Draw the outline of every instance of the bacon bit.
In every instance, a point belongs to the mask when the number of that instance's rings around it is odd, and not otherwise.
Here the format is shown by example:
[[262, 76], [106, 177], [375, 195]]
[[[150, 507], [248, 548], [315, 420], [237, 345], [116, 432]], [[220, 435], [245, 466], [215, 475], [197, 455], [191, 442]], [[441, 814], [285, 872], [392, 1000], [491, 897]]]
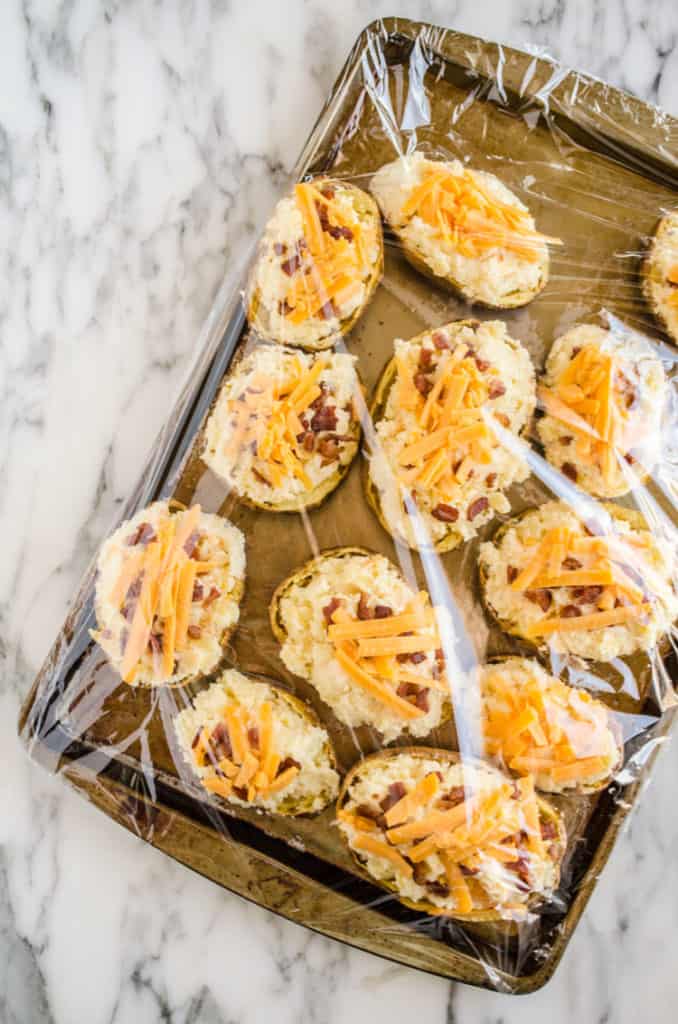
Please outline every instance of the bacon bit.
[[582, 568], [582, 563], [577, 559], [571, 556], [568, 556], [563, 560], [562, 565], [563, 568], [574, 571]]
[[337, 317], [337, 312], [332, 300], [330, 300], [322, 306], [318, 311], [321, 318], [325, 320], [329, 320]]
[[124, 602], [120, 610], [123, 617], [129, 621], [133, 618], [140, 593], [142, 588], [143, 580], [143, 571], [137, 575], [128, 588], [125, 597]]
[[334, 613], [341, 604], [341, 600], [336, 597], [333, 597], [328, 605], [324, 606], [322, 610], [326, 623], [329, 624], [332, 622], [332, 617]]
[[425, 862], [423, 861], [416, 863], [413, 867], [413, 881], [420, 885], [426, 884], [428, 877], [428, 868]]
[[574, 601], [578, 604], [582, 604], [595, 603], [603, 591], [603, 586], [592, 585], [591, 586], [574, 588], [572, 595]]
[[335, 430], [337, 425], [337, 419], [336, 408], [333, 406], [327, 406], [323, 405], [314, 413], [310, 424], [311, 430], [315, 433], [328, 430]]
[[200, 535], [199, 531], [195, 530], [188, 537], [183, 546], [184, 550], [189, 558], [192, 557], [200, 539]]
[[156, 654], [160, 654], [163, 648], [162, 637], [163, 636], [151, 633], [149, 638], [149, 642], [152, 652]]
[[432, 366], [433, 350], [426, 348], [421, 348], [419, 358], [418, 365], [421, 370], [426, 373], [431, 372], [435, 368]]
[[313, 452], [315, 447], [315, 437], [313, 431], [308, 431], [300, 435], [303, 449], [309, 453]]
[[533, 603], [538, 604], [541, 609], [545, 612], [550, 608], [552, 601], [552, 596], [549, 590], [541, 588], [534, 590], [527, 590], [524, 592], [524, 596]]
[[467, 511], [467, 517], [470, 522], [472, 520], [477, 516], [486, 510], [489, 506], [489, 502], [487, 497], [483, 496], [477, 499], [470, 504]]
[[280, 256], [285, 254], [287, 250], [287, 247], [285, 243], [275, 242], [273, 245], [273, 250], [276, 256]]
[[126, 544], [129, 546], [135, 546], [139, 544], [146, 546], [158, 537], [153, 527], [149, 522], [143, 522], [137, 526], [134, 533], [127, 538]]
[[222, 760], [225, 758], [232, 759], [233, 753], [231, 742], [227, 726], [225, 722], [218, 722], [211, 734], [209, 741], [209, 746], [217, 760]]
[[493, 472], [488, 474], [485, 480], [486, 485], [490, 488], [492, 488], [495, 486], [497, 478], [497, 473]]
[[333, 199], [336, 193], [336, 189], [330, 185], [324, 185], [319, 189], [322, 195], [329, 200]]
[[360, 817], [366, 818], [370, 820], [375, 821], [382, 816], [380, 812], [367, 804], [361, 804], [356, 807], [355, 813]]
[[573, 441], [573, 437], [569, 435], [566, 435], [559, 438], [560, 443], [565, 446], [569, 446]]
[[203, 607], [208, 607], [216, 600], [221, 596], [221, 592], [217, 587], [212, 586], [208, 595], [205, 599], [203, 603]]
[[507, 583], [511, 584], [519, 575], [519, 571], [516, 567], [509, 565], [507, 568], [506, 573]]
[[405, 785], [399, 781], [389, 785], [387, 794], [380, 802], [381, 809], [385, 813], [401, 799], [405, 796], [407, 791]]
[[368, 605], [368, 600], [366, 594], [361, 591], [357, 611], [359, 620], [368, 620], [374, 617]]
[[192, 741], [191, 745], [191, 749], [195, 749], [200, 739], [202, 732], [202, 727], [199, 727]]
[[329, 235], [336, 240], [343, 238], [349, 242], [353, 242], [354, 236], [353, 231], [347, 226], [330, 225], [326, 229], [324, 226], [322, 230], [326, 230]]
[[442, 331], [438, 330], [433, 333], [432, 338], [433, 343], [436, 349], [440, 350], [449, 349], [450, 347], [450, 343], [447, 334]]
[[453, 523], [457, 521], [459, 517], [459, 510], [445, 503], [440, 503], [434, 507], [431, 513], [434, 518], [440, 521], [448, 523]]
[[394, 614], [390, 606], [380, 605], [376, 605], [374, 609], [374, 618], [381, 619], [390, 617]]
[[632, 454], [627, 452], [624, 456], [625, 461], [631, 466], [635, 464], [636, 460]]
[[547, 840], [556, 838], [558, 833], [554, 822], [548, 820], [540, 822], [540, 828], [542, 839]]
[[[486, 372], [490, 367], [490, 362], [475, 355], [474, 360], [477, 367], [480, 372]], [[491, 394], [490, 397], [494, 397]]]
[[489, 383], [488, 392], [488, 396], [491, 400], [503, 396], [506, 392], [506, 386], [500, 381], [493, 381]]
[[422, 396], [426, 397], [433, 387], [433, 384], [424, 373], [420, 371], [414, 375], [413, 381], [416, 388]]
[[266, 486], [270, 487], [271, 485], [270, 481], [255, 467], [252, 467], [251, 471], [255, 478], [261, 483]]
[[580, 617], [582, 614], [581, 610], [576, 606], [571, 604], [566, 606], [560, 611], [560, 616], [563, 618]]
[[579, 354], [581, 350], [581, 346], [575, 346], [572, 350], [570, 361], [571, 361]]
[[570, 462], [566, 462], [562, 464], [561, 469], [562, 473], [571, 480], [576, 483], [578, 478], [578, 473], [576, 467]]
[[289, 303], [286, 298], [278, 302], [278, 313], [282, 316], [286, 316], [293, 311], [293, 307]]
[[530, 883], [530, 878], [528, 860], [527, 856], [521, 855], [516, 861], [507, 863], [506, 865], [506, 869], [517, 874], [521, 882], [529, 889]]
[[302, 265], [302, 260], [297, 250], [292, 256], [285, 261], [281, 263], [281, 269], [287, 276], [291, 277]]
[[440, 797], [436, 805], [436, 809], [446, 810], [451, 809], [463, 802], [466, 798], [466, 792], [464, 786], [455, 786]]
[[419, 688], [418, 692], [415, 699], [415, 705], [426, 714], [430, 710], [429, 701], [429, 688]]
[[247, 736], [251, 747], [257, 750], [259, 749], [260, 739], [259, 730], [257, 726], [250, 726], [247, 731]]
[[204, 589], [202, 583], [197, 579], [194, 584], [192, 596], [192, 601], [195, 602], [201, 601], [204, 595]]
[[187, 627], [187, 631], [188, 635], [193, 639], [199, 639], [202, 634], [201, 626], [192, 624]]

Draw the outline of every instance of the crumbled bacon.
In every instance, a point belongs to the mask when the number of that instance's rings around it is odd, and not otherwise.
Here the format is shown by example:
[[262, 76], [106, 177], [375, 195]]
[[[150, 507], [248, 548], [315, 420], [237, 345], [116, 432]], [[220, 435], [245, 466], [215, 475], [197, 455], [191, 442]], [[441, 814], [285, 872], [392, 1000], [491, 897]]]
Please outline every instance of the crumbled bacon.
[[492, 488], [495, 486], [497, 478], [497, 473], [495, 472], [487, 474], [485, 482], [488, 488]]
[[337, 420], [336, 407], [329, 405], [323, 405], [314, 412], [310, 425], [312, 431], [316, 433], [320, 431], [335, 430], [337, 425]]
[[376, 605], [374, 609], [374, 618], [381, 619], [393, 616], [393, 612], [390, 606], [382, 605]]
[[438, 520], [447, 523], [453, 523], [457, 521], [459, 517], [459, 510], [450, 505], [443, 503], [438, 503], [432, 510], [431, 515]]
[[507, 583], [511, 584], [519, 575], [519, 570], [515, 567], [509, 564], [506, 571]]
[[275, 242], [273, 245], [273, 250], [276, 256], [280, 256], [285, 254], [287, 250], [287, 247], [285, 243]]
[[135, 546], [140, 544], [145, 546], [156, 539], [156, 533], [152, 525], [147, 522], [142, 522], [137, 527], [133, 534], [128, 537], [126, 542], [128, 546]]
[[318, 311], [321, 318], [325, 320], [329, 320], [334, 318], [338, 315], [336, 309], [332, 300], [328, 300]]
[[281, 263], [281, 269], [286, 275], [291, 277], [302, 265], [302, 261], [299, 253], [296, 250], [289, 258]]
[[537, 589], [525, 591], [525, 597], [533, 603], [538, 604], [542, 611], [548, 611], [552, 602], [552, 596], [550, 590], [543, 588], [539, 588]]
[[578, 478], [578, 473], [576, 467], [570, 462], [566, 462], [562, 464], [561, 469], [562, 473], [572, 481], [576, 483]]
[[562, 609], [560, 613], [561, 617], [564, 618], [578, 617], [582, 615], [581, 609], [575, 605], [569, 604]]
[[191, 749], [195, 749], [200, 739], [202, 732], [202, 727], [199, 727], [193, 738], [191, 745]]
[[254, 749], [259, 749], [260, 739], [259, 730], [257, 726], [252, 726], [248, 728], [247, 735], [250, 746]]
[[200, 639], [202, 633], [201, 626], [194, 624], [192, 624], [187, 627], [187, 631], [188, 635], [193, 639]]
[[200, 539], [200, 535], [199, 531], [195, 530], [191, 532], [184, 544], [184, 550], [189, 558], [193, 555]]
[[574, 571], [579, 569], [582, 567], [582, 563], [578, 560], [571, 556], [569, 556], [564, 559], [562, 563], [562, 567], [568, 570]]
[[495, 399], [503, 396], [506, 392], [506, 386], [500, 380], [494, 380], [490, 382], [488, 389], [488, 395], [489, 399]]
[[431, 390], [433, 385], [426, 374], [420, 371], [414, 375], [413, 381], [416, 388], [425, 398]]
[[373, 614], [369, 608], [367, 595], [361, 591], [357, 610], [358, 618], [361, 620], [373, 619]]
[[204, 607], [208, 607], [216, 600], [221, 596], [221, 592], [217, 587], [212, 586], [208, 594], [203, 603]]
[[379, 811], [367, 804], [361, 804], [356, 807], [356, 814], [366, 819], [376, 821], [381, 815]]
[[596, 585], [587, 586], [574, 588], [572, 592], [572, 599], [577, 605], [595, 603], [602, 593], [604, 587]]
[[387, 794], [380, 802], [381, 809], [385, 813], [401, 799], [405, 796], [407, 791], [405, 786], [402, 782], [398, 781], [389, 785]]
[[467, 517], [470, 522], [472, 520], [477, 516], [483, 512], [486, 511], [489, 506], [489, 501], [487, 497], [483, 496], [473, 501], [469, 506], [467, 510]]
[[318, 444], [318, 450], [325, 464], [335, 461], [339, 457], [340, 451], [340, 444], [333, 438], [327, 437], [320, 440]]
[[449, 349], [450, 345], [447, 334], [442, 331], [438, 330], [433, 332], [432, 339], [435, 348], [439, 350]]
[[429, 373], [432, 369], [433, 350], [427, 348], [422, 348], [420, 351], [418, 365], [422, 372]]
[[549, 820], [540, 822], [540, 828], [542, 839], [547, 840], [556, 838], [558, 833], [555, 823]]
[[324, 606], [322, 610], [325, 620], [329, 625], [332, 621], [332, 617], [337, 608], [339, 608], [341, 604], [341, 600], [334, 596], [330, 601], [328, 605]]

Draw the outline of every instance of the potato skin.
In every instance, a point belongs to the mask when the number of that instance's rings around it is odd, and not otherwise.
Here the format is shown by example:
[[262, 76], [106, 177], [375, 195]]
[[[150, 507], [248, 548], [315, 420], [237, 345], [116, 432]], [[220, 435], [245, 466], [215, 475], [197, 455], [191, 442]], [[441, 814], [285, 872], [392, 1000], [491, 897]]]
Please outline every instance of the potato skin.
[[[544, 654], [548, 649], [547, 645], [523, 634], [517, 625], [501, 618], [496, 612], [486, 594], [487, 574], [483, 561], [479, 558], [478, 571], [482, 603], [488, 615], [504, 632], [516, 637], [536, 650]], [[623, 507], [610, 502], [599, 502], [600, 507], [604, 508], [613, 518], [625, 521], [636, 529], [647, 529], [647, 524], [642, 515], [636, 510]], [[495, 546], [499, 545], [507, 531], [512, 528], [525, 516], [539, 507], [535, 506], [509, 518], [501, 524], [490, 539]]]
[[[273, 594], [269, 607], [269, 619], [273, 636], [282, 647], [288, 637], [280, 614], [280, 606], [282, 599], [291, 587], [313, 576], [327, 559], [339, 557], [366, 556], [370, 557], [375, 553], [361, 547], [340, 546], [335, 548], [327, 549], [317, 556], [309, 560], [278, 584]], [[442, 706], [440, 720], [435, 728], [439, 728], [451, 720], [453, 716], [453, 709], [451, 700], [445, 700]], [[402, 735], [406, 735], [405, 729]]]
[[[351, 315], [340, 322], [339, 327], [333, 334], [301, 344], [287, 340], [282, 343], [271, 326], [266, 307], [262, 303], [259, 289], [249, 286], [246, 293], [246, 313], [248, 322], [253, 331], [262, 339], [277, 344], [300, 348], [310, 352], [317, 352], [331, 348], [351, 331], [371, 300], [383, 274], [383, 237], [381, 227], [381, 219], [376, 202], [369, 194], [348, 182], [326, 176], [313, 179], [319, 185], [335, 185], [354, 194], [356, 207], [374, 219], [377, 230], [378, 255], [366, 284], [366, 292], [364, 301]], [[254, 281], [254, 271], [250, 280]]]
[[[503, 776], [501, 771], [489, 763], [470, 758], [462, 758], [459, 753], [447, 750], [412, 746], [385, 750], [372, 754], [358, 762], [345, 776], [337, 800], [337, 809], [341, 810], [347, 798], [351, 783], [366, 763], [381, 760], [392, 759], [402, 754], [424, 759], [436, 759], [443, 763], [454, 764], [460, 763], [473, 764], [487, 768]], [[372, 882], [394, 893], [400, 902], [412, 910], [428, 915], [442, 917], [450, 917], [463, 922], [474, 923], [506, 923], [500, 912], [492, 910], [479, 910], [464, 914], [452, 914], [435, 905], [424, 901], [416, 902], [398, 896], [395, 888], [385, 883], [376, 881], [365, 869], [356, 854], [350, 851], [363, 876]], [[552, 805], [542, 797], [537, 796], [541, 820], [551, 821], [557, 828], [557, 838], [552, 841], [557, 849], [558, 856], [553, 858], [557, 867], [566, 849], [567, 839], [565, 826], [560, 815]], [[536, 895], [527, 905], [535, 909], [542, 900]]]

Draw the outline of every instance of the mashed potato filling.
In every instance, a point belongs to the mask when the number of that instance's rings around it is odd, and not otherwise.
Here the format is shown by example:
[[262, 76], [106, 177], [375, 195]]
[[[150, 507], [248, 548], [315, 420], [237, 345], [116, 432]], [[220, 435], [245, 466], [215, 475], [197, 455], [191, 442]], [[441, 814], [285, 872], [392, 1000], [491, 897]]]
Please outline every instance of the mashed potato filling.
[[370, 456], [370, 478], [378, 492], [382, 513], [390, 530], [413, 547], [422, 546], [422, 534], [433, 545], [453, 535], [458, 543], [469, 539], [496, 514], [511, 509], [503, 490], [512, 484], [526, 479], [530, 472], [526, 462], [502, 444], [500, 427], [518, 435], [528, 423], [535, 406], [534, 372], [527, 350], [508, 336], [504, 322], [488, 322], [480, 324], [452, 323], [410, 341], [396, 340], [394, 347], [397, 371], [382, 412], [377, 414], [376, 441]]
[[122, 524], [103, 545], [98, 560], [95, 602], [98, 630], [93, 635], [125, 682], [132, 684], [157, 685], [176, 682], [211, 671], [222, 657], [222, 639], [237, 624], [245, 574], [245, 550], [243, 534], [225, 518], [202, 512], [199, 505], [172, 514], [167, 503], [158, 501]]
[[357, 451], [359, 428], [354, 402], [359, 390], [354, 357], [347, 354], [311, 355], [275, 346], [261, 345], [255, 348], [227, 379], [207, 424], [205, 449], [202, 457], [207, 465], [241, 495], [257, 504], [303, 501], [331, 478], [351, 462]]
[[288, 669], [311, 683], [340, 720], [350, 726], [372, 725], [387, 743], [406, 730], [413, 736], [426, 736], [439, 722], [450, 691], [444, 678], [440, 631], [448, 625], [445, 609], [431, 609], [427, 593], [415, 594], [389, 560], [377, 554], [352, 554], [323, 556], [307, 575], [302, 570], [280, 598], [278, 616], [286, 637], [280, 655]]
[[480, 563], [487, 603], [504, 627], [537, 643], [546, 642], [556, 651], [602, 661], [653, 648], [661, 637], [667, 633], [678, 614], [678, 601], [673, 585], [675, 553], [672, 546], [643, 529], [637, 529], [621, 517], [613, 517], [603, 506], [595, 522], [583, 523], [566, 503], [553, 501], [527, 513], [507, 528], [498, 542], [480, 545]]
[[357, 202], [360, 192], [335, 181], [322, 180], [297, 185], [292, 194], [280, 200], [266, 228], [253, 274], [251, 289], [267, 312], [268, 334], [282, 344], [309, 346], [338, 332], [342, 323], [364, 304], [380, 253], [378, 216]]
[[662, 219], [650, 249], [645, 267], [646, 287], [653, 309], [661, 318], [674, 341], [678, 341], [678, 212], [672, 212]]
[[530, 776], [514, 784], [487, 765], [455, 763], [403, 753], [393, 757], [371, 757], [358, 768], [337, 813], [339, 828], [350, 847], [373, 879], [395, 890], [398, 896], [418, 904], [424, 903], [453, 916], [491, 910], [509, 918], [522, 918], [535, 897], [548, 898], [557, 886], [563, 838], [556, 818], [547, 817], [538, 802]]
[[648, 473], [660, 457], [662, 414], [666, 398], [666, 383], [663, 367], [649, 343], [638, 335], [618, 336], [613, 331], [594, 325], [580, 325], [558, 339], [549, 353], [544, 380], [537, 393], [546, 413], [537, 425], [548, 460], [587, 491], [597, 496], [612, 497], [627, 493], [638, 481], [635, 465]]
[[556, 793], [594, 789], [607, 782], [619, 764], [621, 755], [620, 744], [610, 710], [584, 690], [572, 687], [547, 673], [537, 661], [520, 658], [510, 658], [495, 664], [486, 665], [480, 671], [485, 752], [519, 775], [533, 774], [537, 789]]
[[470, 300], [500, 306], [516, 297], [536, 294], [546, 282], [549, 261], [547, 244], [560, 242], [536, 232], [534, 221], [526, 206], [494, 175], [466, 168], [460, 161], [443, 162], [428, 159], [420, 152], [398, 158], [382, 167], [373, 178], [370, 187], [385, 217], [409, 250], [423, 261], [434, 275], [456, 284]]
[[322, 727], [306, 717], [278, 690], [264, 682], [252, 680], [234, 670], [227, 670], [219, 680], [194, 698], [193, 702], [174, 718], [174, 729], [183, 757], [206, 790], [241, 806], [253, 806], [279, 813], [315, 813], [322, 809], [337, 796], [339, 777], [332, 763], [328, 735]]

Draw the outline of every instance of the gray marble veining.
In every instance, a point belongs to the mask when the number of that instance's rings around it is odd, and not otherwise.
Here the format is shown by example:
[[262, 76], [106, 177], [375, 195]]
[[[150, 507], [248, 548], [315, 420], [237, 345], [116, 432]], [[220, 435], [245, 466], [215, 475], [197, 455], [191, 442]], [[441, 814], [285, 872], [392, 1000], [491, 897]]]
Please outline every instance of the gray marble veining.
[[673, 940], [678, 932], [678, 831], [674, 795], [678, 750], [676, 743], [661, 755], [652, 788], [619, 845], [555, 979], [544, 991], [523, 1001], [452, 985], [358, 953], [275, 918], [186, 872], [92, 811], [62, 785], [27, 763], [14, 736], [18, 706], [59, 627], [80, 574], [133, 484], [187, 366], [199, 328], [233, 252], [256, 231], [360, 28], [375, 16], [402, 13], [519, 45], [532, 44], [678, 113], [678, 10], [674, 0], [470, 0], [391, 3], [351, 0], [333, 6], [318, 0], [221, 0], [33, 2], [10, 0], [0, 10], [0, 452], [2, 473], [0, 591], [0, 844], [0, 1021], [4, 1024], [142, 1024], [256, 1024], [273, 1018], [281, 1024], [354, 1024], [418, 1020], [441, 1024], [571, 1024], [671, 1024], [678, 996]]

